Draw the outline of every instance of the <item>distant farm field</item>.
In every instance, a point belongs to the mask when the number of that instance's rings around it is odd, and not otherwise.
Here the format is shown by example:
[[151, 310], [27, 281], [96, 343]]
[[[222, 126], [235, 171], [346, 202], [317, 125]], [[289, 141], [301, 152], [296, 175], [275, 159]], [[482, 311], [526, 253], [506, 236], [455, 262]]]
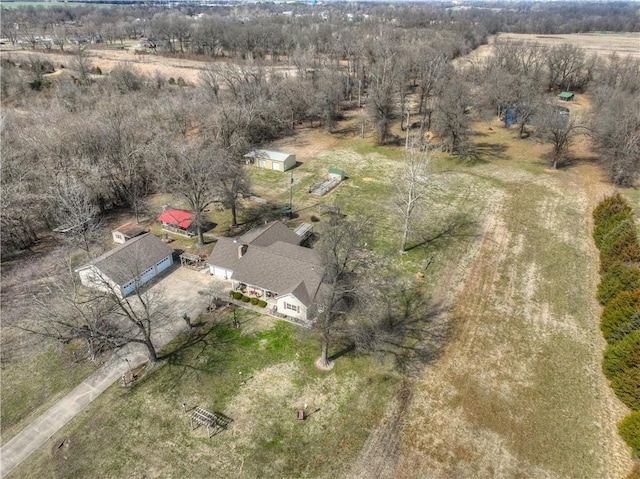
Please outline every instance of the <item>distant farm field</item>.
[[105, 8], [113, 6], [112, 4], [107, 4], [75, 2], [47, 1], [34, 1], [36, 2], [18, 1], [12, 2], [2, 1], [0, 4], [0, 8], [10, 9], [24, 7], [42, 8], [63, 7], [67, 8], [72, 7], [85, 6], [89, 6], [101, 8]]
[[554, 46], [560, 44], [565, 43], [583, 48], [589, 53], [596, 53], [600, 55], [609, 55], [615, 53], [623, 57], [630, 56], [640, 58], [640, 32], [618, 33], [603, 33], [596, 33], [556, 35], [525, 34], [503, 33], [499, 34], [497, 38], [537, 43], [547, 46]]

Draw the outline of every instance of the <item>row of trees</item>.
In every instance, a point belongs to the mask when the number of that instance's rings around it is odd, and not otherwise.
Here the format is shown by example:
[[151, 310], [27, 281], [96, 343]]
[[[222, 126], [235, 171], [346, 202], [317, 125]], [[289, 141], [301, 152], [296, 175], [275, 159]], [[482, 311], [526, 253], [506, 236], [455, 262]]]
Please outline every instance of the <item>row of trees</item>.
[[[114, 68], [108, 77], [95, 76], [83, 49], [70, 58], [69, 70], [84, 72], [84, 81], [63, 76], [50, 85], [42, 73], [55, 67], [43, 57], [5, 58], [2, 63], [1, 92], [6, 104], [27, 107], [18, 114], [6, 110], [3, 125], [3, 239], [6, 252], [27, 247], [35, 240], [39, 229], [64, 226], [56, 216], [56, 204], [48, 199], [71, 185], [82, 184], [96, 213], [117, 206], [130, 206], [138, 216], [146, 195], [160, 188], [182, 194], [199, 216], [213, 200], [224, 202], [236, 216], [235, 194], [249, 189], [238, 161], [243, 151], [290, 132], [299, 123], [321, 124], [330, 132], [346, 108], [365, 107], [360, 123], [372, 127], [379, 143], [406, 141], [407, 147], [424, 148], [427, 136], [434, 132], [447, 152], [465, 155], [471, 153], [468, 141], [472, 120], [484, 114], [511, 114], [523, 139], [533, 131], [536, 137], [552, 145], [551, 164], [558, 168], [568, 157], [569, 147], [579, 132], [591, 135], [601, 151], [604, 167], [616, 184], [632, 185], [640, 170], [640, 109], [638, 105], [638, 60], [613, 56], [604, 59], [587, 57], [580, 48], [561, 46], [549, 49], [533, 44], [497, 41], [486, 61], [455, 71], [449, 57], [425, 43], [406, 45], [384, 35], [347, 52], [346, 60], [314, 69], [301, 58], [293, 65], [296, 75], [283, 74], [250, 61], [237, 64], [210, 63], [202, 70], [198, 85], [178, 87], [160, 75], [145, 77], [127, 65]], [[553, 105], [554, 95], [547, 92], [570, 84], [582, 84], [593, 91], [594, 107], [591, 121], [576, 117]], [[200, 190], [188, 169], [201, 171]], [[23, 167], [24, 158], [31, 158], [32, 168], [27, 172]], [[404, 140], [393, 129], [399, 120]]]
[[480, 43], [484, 35], [501, 31], [544, 34], [601, 31], [639, 31], [640, 25], [632, 2], [538, 4], [534, 6], [526, 2], [515, 5], [511, 2], [503, 6], [491, 3], [491, 8], [454, 9], [434, 4], [389, 5], [383, 4], [369, 5], [342, 3], [319, 6], [263, 3], [252, 5], [223, 5], [210, 7], [186, 5], [169, 9], [151, 6], [135, 6], [103, 8], [98, 9], [80, 6], [68, 7], [4, 9], [2, 17], [2, 36], [13, 42], [21, 40], [32, 46], [64, 49], [69, 40], [96, 39], [111, 43], [134, 39], [144, 34], [166, 42], [167, 48], [181, 52], [186, 51], [213, 56], [226, 55], [242, 58], [248, 55], [258, 56], [291, 57], [294, 50], [315, 48], [319, 54], [327, 55], [336, 44], [333, 32], [351, 29], [356, 39], [381, 25], [397, 24], [407, 31], [418, 32], [426, 28], [434, 32], [450, 31], [461, 40], [450, 53], [461, 54]]
[[635, 455], [640, 455], [640, 353], [640, 243], [632, 209], [619, 193], [603, 200], [593, 212], [594, 222], [594, 237], [596, 245], [600, 249], [602, 278], [598, 290], [598, 298], [603, 307], [601, 321], [601, 330], [608, 343], [603, 356], [603, 370], [617, 396], [632, 412], [617, 425], [621, 435], [633, 450]]

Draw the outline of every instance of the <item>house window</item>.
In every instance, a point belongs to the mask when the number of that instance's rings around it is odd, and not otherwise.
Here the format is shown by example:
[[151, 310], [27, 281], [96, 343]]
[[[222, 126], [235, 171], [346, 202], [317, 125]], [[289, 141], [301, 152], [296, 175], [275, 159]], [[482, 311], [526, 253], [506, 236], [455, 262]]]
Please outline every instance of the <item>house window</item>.
[[298, 306], [293, 304], [287, 303], [285, 303], [285, 308], [293, 311], [298, 312]]

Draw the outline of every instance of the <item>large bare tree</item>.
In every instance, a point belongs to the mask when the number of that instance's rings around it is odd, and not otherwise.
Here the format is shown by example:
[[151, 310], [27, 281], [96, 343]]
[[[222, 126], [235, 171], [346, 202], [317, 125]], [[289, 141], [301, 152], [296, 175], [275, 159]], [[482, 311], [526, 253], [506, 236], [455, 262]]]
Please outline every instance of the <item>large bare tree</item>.
[[221, 174], [220, 150], [215, 143], [207, 142], [196, 142], [192, 143], [184, 142], [175, 148], [167, 147], [163, 149], [162, 170], [163, 182], [168, 190], [182, 197], [186, 200], [195, 216], [195, 223], [199, 246], [204, 245], [203, 227], [206, 221], [205, 211], [217, 198], [217, 188]]
[[[124, 297], [119, 290], [109, 279], [98, 274], [94, 276], [95, 288], [88, 288], [81, 284], [78, 275], [74, 272], [69, 258], [62, 259], [61, 274], [55, 277], [45, 278], [42, 285], [32, 292], [33, 304], [35, 308], [34, 314], [19, 324], [18, 328], [46, 337], [64, 342], [75, 340], [85, 340], [90, 357], [94, 358], [103, 351], [129, 344], [142, 344], [146, 349], [150, 364], [158, 363], [158, 354], [152, 338], [153, 333], [165, 318], [166, 310], [163, 300], [163, 292], [155, 288], [138, 286], [133, 294]], [[135, 260], [135, 255], [141, 255], [143, 251], [136, 251], [132, 257], [118, 265], [122, 273], [133, 278], [140, 278], [142, 273], [140, 261]]]
[[358, 302], [358, 275], [363, 272], [370, 260], [369, 254], [366, 248], [367, 240], [371, 232], [371, 220], [365, 216], [360, 216], [352, 218], [345, 218], [338, 212], [331, 215], [331, 220], [320, 230], [320, 238], [317, 247], [326, 269], [324, 281], [320, 289], [319, 299], [316, 305], [318, 316], [314, 324], [315, 329], [319, 331], [321, 338], [321, 355], [317, 364], [322, 368], [331, 368], [329, 349], [334, 339], [347, 331], [347, 320], [351, 311]]

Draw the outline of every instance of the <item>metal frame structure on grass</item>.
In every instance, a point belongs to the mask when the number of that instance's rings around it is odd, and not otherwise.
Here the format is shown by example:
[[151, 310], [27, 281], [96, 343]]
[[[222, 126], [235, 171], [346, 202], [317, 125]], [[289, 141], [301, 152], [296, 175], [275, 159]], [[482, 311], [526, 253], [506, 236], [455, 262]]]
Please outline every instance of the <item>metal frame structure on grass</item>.
[[233, 420], [221, 413], [217, 412], [213, 413], [199, 407], [194, 407], [190, 419], [191, 429], [193, 430], [199, 426], [202, 425], [206, 426], [208, 437], [210, 438], [226, 428]]

